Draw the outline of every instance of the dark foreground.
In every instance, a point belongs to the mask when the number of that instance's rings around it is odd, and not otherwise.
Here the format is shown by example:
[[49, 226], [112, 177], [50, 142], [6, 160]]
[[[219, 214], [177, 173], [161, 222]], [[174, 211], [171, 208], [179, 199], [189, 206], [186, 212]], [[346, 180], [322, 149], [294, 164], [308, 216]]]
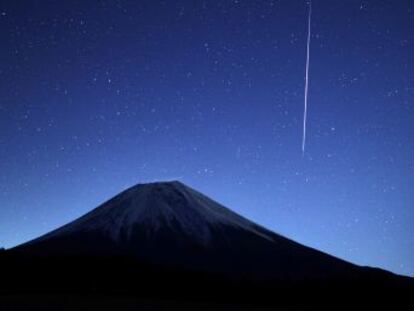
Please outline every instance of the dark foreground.
[[341, 279], [329, 279], [317, 281], [307, 280], [291, 282], [287, 280], [259, 281], [252, 282], [241, 279], [232, 279], [217, 275], [166, 267], [161, 268], [126, 258], [40, 258], [3, 255], [0, 259], [1, 274], [0, 293], [0, 310], [189, 310], [302, 310], [382, 308], [387, 307], [391, 309], [413, 306], [409, 297], [414, 288], [412, 279], [402, 277], [372, 269], [366, 269], [365, 273], [357, 278]]
[[[29, 311], [36, 310], [60, 310], [64, 311], [75, 310], [118, 310], [165, 311], [174, 310], [191, 311], [195, 310], [206, 311], [214, 310], [221, 311], [235, 310], [246, 311], [262, 311], [275, 310], [270, 307], [247, 305], [222, 304], [202, 302], [191, 302], [168, 300], [148, 300], [126, 296], [120, 296], [66, 295], [16, 295], [12, 296], [4, 296], [0, 297], [0, 310], [4, 311], [21, 310], [25, 310]], [[293, 310], [284, 308], [279, 310]]]

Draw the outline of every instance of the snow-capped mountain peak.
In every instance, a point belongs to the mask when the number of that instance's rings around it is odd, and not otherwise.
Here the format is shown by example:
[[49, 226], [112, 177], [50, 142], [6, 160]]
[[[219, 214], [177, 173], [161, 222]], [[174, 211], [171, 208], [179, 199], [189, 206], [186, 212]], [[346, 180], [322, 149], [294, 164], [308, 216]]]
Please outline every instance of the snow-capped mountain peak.
[[237, 214], [195, 190], [177, 181], [141, 184], [131, 187], [80, 218], [30, 243], [35, 243], [40, 241], [76, 233], [87, 232], [98, 232], [116, 242], [123, 242], [131, 240], [136, 229], [142, 230], [147, 236], [156, 235], [159, 230], [168, 230], [185, 235], [198, 243], [206, 245], [211, 239], [211, 232], [212, 228], [216, 229], [223, 225], [250, 231], [267, 239], [273, 238], [264, 231], [258, 230], [259, 226]]

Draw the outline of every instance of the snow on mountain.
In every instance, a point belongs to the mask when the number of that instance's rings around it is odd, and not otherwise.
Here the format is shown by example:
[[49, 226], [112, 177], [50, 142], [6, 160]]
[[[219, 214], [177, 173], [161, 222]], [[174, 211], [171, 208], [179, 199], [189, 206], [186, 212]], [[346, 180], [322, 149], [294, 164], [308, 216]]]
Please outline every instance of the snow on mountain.
[[83, 232], [91, 232], [98, 231], [109, 238], [116, 242], [122, 242], [131, 238], [132, 233], [136, 227], [142, 228], [148, 235], [153, 235], [166, 226], [173, 232], [180, 228], [180, 234], [184, 233], [201, 244], [207, 245], [211, 240], [211, 229], [223, 226], [230, 226], [248, 231], [265, 239], [273, 240], [272, 236], [265, 229], [230, 210], [195, 190], [177, 181], [161, 182], [145, 184], [139, 184], [126, 190], [120, 194], [78, 219], [29, 243], [35, 243], [52, 238]]

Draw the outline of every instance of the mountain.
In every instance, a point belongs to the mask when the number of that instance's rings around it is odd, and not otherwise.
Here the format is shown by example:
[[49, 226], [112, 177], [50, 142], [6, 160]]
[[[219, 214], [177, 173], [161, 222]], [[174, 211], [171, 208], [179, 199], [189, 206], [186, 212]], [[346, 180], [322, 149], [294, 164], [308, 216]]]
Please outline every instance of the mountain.
[[[307, 297], [307, 302], [320, 291], [336, 293], [352, 289], [356, 296], [365, 287], [390, 294], [394, 292], [401, 292], [412, 285], [412, 280], [377, 269], [361, 267], [300, 244], [273, 232], [241, 216], [193, 189], [177, 181], [135, 185], [76, 220], [41, 237], [6, 251], [5, 262], [15, 268], [6, 273], [12, 289], [7, 292], [19, 291], [22, 286], [29, 292], [40, 289], [44, 291], [109, 293], [120, 292], [136, 295], [181, 298], [197, 297], [209, 300], [240, 301], [246, 298], [249, 302], [270, 304], [275, 292], [279, 293], [277, 300], [287, 302], [294, 292], [299, 297]], [[246, 292], [245, 298], [235, 298]]]
[[80, 218], [52, 232], [30, 242], [17, 247], [13, 251], [30, 254], [49, 255], [128, 255], [154, 263], [160, 263], [170, 265], [179, 265], [187, 269], [199, 269], [251, 278], [291, 278], [324, 277], [343, 273], [349, 277], [355, 269], [355, 266], [312, 249], [305, 247], [270, 231], [248, 220], [180, 182], [175, 181], [161, 183], [141, 184], [127, 190]]

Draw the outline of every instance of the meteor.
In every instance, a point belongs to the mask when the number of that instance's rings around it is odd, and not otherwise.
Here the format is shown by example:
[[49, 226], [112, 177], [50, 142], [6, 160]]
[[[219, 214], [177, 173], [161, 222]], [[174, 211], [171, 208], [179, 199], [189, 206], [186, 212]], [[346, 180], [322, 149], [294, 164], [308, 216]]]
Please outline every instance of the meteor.
[[311, 0], [309, 0], [308, 25], [307, 43], [306, 58], [305, 78], [304, 99], [304, 105], [303, 126], [302, 148], [302, 153], [304, 154], [305, 153], [306, 141], [306, 132], [307, 114], [308, 96], [309, 74], [309, 69], [310, 51], [311, 29], [311, 23], [312, 5]]

